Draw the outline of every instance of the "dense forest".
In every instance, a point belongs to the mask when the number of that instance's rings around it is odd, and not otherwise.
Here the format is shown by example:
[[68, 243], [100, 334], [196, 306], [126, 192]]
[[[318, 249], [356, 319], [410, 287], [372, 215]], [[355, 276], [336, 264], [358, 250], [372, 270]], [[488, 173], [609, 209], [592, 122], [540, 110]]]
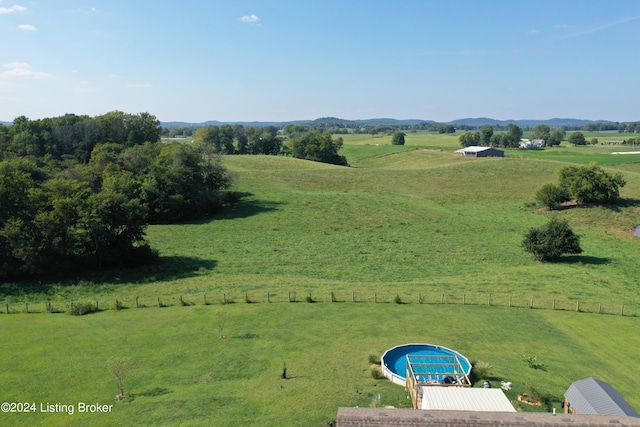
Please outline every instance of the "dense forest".
[[187, 144], [177, 142], [161, 143], [159, 120], [147, 113], [133, 115], [120, 112], [111, 112], [97, 117], [78, 116], [70, 114], [57, 118], [34, 120], [19, 116], [11, 126], [0, 126], [0, 280], [50, 277], [64, 273], [140, 264], [153, 261], [157, 255], [144, 239], [146, 226], [151, 223], [175, 222], [210, 214], [224, 205], [228, 197], [223, 191], [231, 185], [231, 177], [221, 163], [219, 154], [214, 147], [204, 142]]

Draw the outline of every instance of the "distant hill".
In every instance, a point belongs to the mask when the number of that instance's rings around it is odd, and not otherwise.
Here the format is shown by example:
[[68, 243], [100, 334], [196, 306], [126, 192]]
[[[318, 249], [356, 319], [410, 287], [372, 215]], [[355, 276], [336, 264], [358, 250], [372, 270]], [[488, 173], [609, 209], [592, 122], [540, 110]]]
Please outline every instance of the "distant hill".
[[500, 126], [505, 126], [509, 124], [514, 124], [520, 127], [528, 128], [536, 126], [541, 124], [545, 124], [552, 128], [559, 127], [563, 127], [578, 128], [590, 123], [611, 123], [613, 122], [601, 120], [597, 121], [566, 118], [556, 118], [545, 120], [532, 120], [528, 119], [518, 120], [498, 120], [487, 118], [466, 118], [464, 119], [459, 119], [446, 123], [449, 124], [456, 125], [479, 126], [485, 125]]
[[258, 127], [273, 126], [280, 128], [290, 124], [326, 123], [337, 124], [344, 126], [351, 125], [369, 126], [392, 125], [406, 125], [411, 126], [420, 123], [429, 122], [433, 122], [432, 120], [410, 119], [379, 118], [358, 120], [350, 120], [332, 117], [324, 117], [312, 120], [303, 120], [276, 122], [264, 122], [254, 121], [250, 122], [240, 121], [228, 121], [226, 122], [213, 120], [199, 123], [181, 122], [161, 122], [161, 126], [169, 129], [182, 127], [193, 128], [212, 126], [220, 126], [226, 124], [233, 126], [237, 124], [249, 127], [250, 126]]
[[[369, 126], [394, 125], [397, 126], [412, 126], [421, 123], [436, 123], [432, 120], [410, 119], [379, 118], [356, 120], [349, 120], [332, 117], [326, 117], [313, 120], [302, 120], [278, 122], [261, 122], [257, 121], [247, 122], [238, 121], [236, 122], [208, 121], [199, 123], [179, 122], [162, 122], [160, 125], [168, 129], [180, 127], [194, 127], [219, 126], [224, 124], [260, 127], [269, 126], [273, 126], [281, 128], [289, 124], [312, 124], [325, 123], [333, 125], [346, 126], [350, 125]], [[513, 124], [526, 129], [531, 128], [540, 124], [545, 124], [552, 128], [561, 127], [565, 127], [571, 129], [577, 129], [591, 123], [613, 123], [615, 122], [604, 120], [589, 120], [566, 118], [555, 118], [544, 120], [523, 119], [517, 120], [499, 120], [483, 117], [478, 118], [466, 118], [445, 122], [445, 124], [464, 126], [479, 127], [483, 125], [500, 126], [505, 126], [509, 124]]]
[[[273, 126], [281, 128], [289, 124], [302, 124], [325, 123], [340, 126], [358, 125], [363, 127], [389, 125], [400, 126], [412, 126], [421, 123], [436, 123], [432, 120], [411, 119], [376, 118], [357, 120], [350, 120], [333, 117], [325, 117], [312, 120], [302, 120], [275, 122], [247, 121], [222, 121], [212, 120], [198, 123], [190, 122], [161, 122], [162, 127], [169, 129], [185, 127], [190, 128], [196, 128], [209, 126], [234, 125], [238, 124], [247, 127], [260, 127]], [[444, 123], [450, 125], [478, 127], [483, 125], [502, 126], [513, 124], [526, 129], [541, 124], [545, 124], [552, 128], [561, 127], [572, 129], [578, 129], [589, 123], [616, 123], [608, 120], [589, 120], [566, 118], [555, 118], [544, 120], [523, 119], [517, 120], [499, 120], [483, 117], [478, 118], [464, 118]], [[1, 125], [11, 126], [14, 122], [0, 121]]]

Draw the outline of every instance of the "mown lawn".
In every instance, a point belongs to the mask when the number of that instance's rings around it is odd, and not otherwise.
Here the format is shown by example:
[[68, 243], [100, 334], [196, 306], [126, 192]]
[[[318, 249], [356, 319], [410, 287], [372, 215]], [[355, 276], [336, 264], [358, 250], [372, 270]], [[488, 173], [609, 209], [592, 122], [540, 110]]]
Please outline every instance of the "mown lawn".
[[[555, 149], [498, 159], [467, 159], [452, 155], [458, 144], [456, 135], [407, 134], [407, 146], [382, 145], [385, 137], [346, 135], [344, 151], [353, 167], [346, 168], [281, 157], [232, 155], [224, 160], [236, 177], [235, 190], [244, 196], [236, 207], [214, 217], [188, 223], [148, 227], [148, 240], [160, 253], [163, 263], [133, 271], [102, 272], [66, 283], [3, 284], [2, 314], [9, 303], [13, 315], [0, 314], [0, 342], [4, 343], [0, 369], [4, 399], [68, 403], [93, 400], [115, 405], [111, 414], [0, 414], [0, 424], [95, 425], [183, 424], [202, 425], [323, 425], [334, 418], [339, 406], [368, 406], [379, 391], [383, 405], [407, 406], [403, 388], [371, 377], [367, 356], [407, 342], [428, 342], [456, 349], [471, 359], [490, 363], [493, 381], [512, 381], [511, 399], [531, 388], [550, 395], [555, 406], [570, 383], [590, 375], [611, 383], [635, 408], [640, 408], [635, 359], [640, 345], [636, 337], [640, 313], [639, 242], [630, 232], [639, 222], [640, 166], [629, 159], [623, 164], [601, 163], [611, 170], [623, 171], [627, 181], [621, 205], [542, 212], [532, 206], [534, 191], [545, 182], [557, 181], [557, 171], [569, 162], [584, 164], [608, 155], [601, 147]], [[519, 247], [525, 231], [553, 216], [565, 218], [580, 236], [584, 252], [554, 264], [537, 263]], [[116, 404], [117, 383], [105, 365], [112, 356], [127, 356], [137, 364], [126, 386], [133, 398]], [[69, 302], [98, 299], [102, 312], [81, 317], [44, 313], [47, 298], [61, 312]], [[223, 340], [219, 338], [217, 317], [220, 312], [228, 313]], [[545, 369], [530, 369], [523, 359], [534, 355]], [[285, 362], [290, 379], [279, 379]], [[116, 299], [127, 308], [112, 311]], [[25, 303], [38, 313], [25, 315]], [[405, 304], [392, 303], [397, 295]], [[307, 295], [317, 303], [305, 303]]]
[[[321, 426], [334, 419], [338, 406], [370, 406], [379, 392], [382, 405], [409, 406], [404, 389], [387, 381], [373, 379], [369, 368], [368, 354], [380, 355], [388, 348], [402, 343], [427, 342], [454, 348], [472, 360], [489, 363], [491, 382], [510, 381], [513, 388], [506, 394], [514, 401], [518, 394], [533, 389], [548, 397], [558, 410], [562, 395], [572, 380], [592, 376], [611, 383], [634, 406], [640, 405], [640, 394], [633, 380], [640, 345], [635, 337], [639, 319], [631, 317], [478, 305], [363, 303], [289, 303], [285, 302], [134, 309], [102, 312], [82, 317], [44, 314], [2, 316], [0, 335], [5, 356], [0, 361], [3, 400], [71, 404], [79, 402], [114, 404], [112, 411], [106, 414], [2, 414], [1, 425], [230, 425]], [[136, 365], [124, 382], [129, 396], [122, 402], [114, 401], [119, 383], [106, 367], [111, 357], [129, 357]], [[220, 338], [217, 319], [220, 312], [228, 316], [223, 329], [224, 338]], [[540, 369], [528, 368], [525, 358], [535, 356]], [[286, 365], [287, 380], [280, 379]]]

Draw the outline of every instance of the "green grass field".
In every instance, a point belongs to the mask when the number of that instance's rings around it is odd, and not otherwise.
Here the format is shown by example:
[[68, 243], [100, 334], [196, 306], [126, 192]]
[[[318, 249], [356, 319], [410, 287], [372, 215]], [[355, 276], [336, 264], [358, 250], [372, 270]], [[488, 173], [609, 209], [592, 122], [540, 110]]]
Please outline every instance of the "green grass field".
[[[504, 159], [469, 159], [454, 156], [457, 135], [408, 134], [406, 146], [390, 146], [390, 138], [346, 134], [343, 152], [353, 167], [347, 168], [282, 157], [230, 156], [224, 161], [237, 178], [234, 190], [243, 194], [242, 202], [224, 214], [197, 222], [149, 227], [148, 240], [161, 253], [162, 264], [133, 271], [103, 272], [73, 283], [37, 283], [26, 289], [4, 283], [1, 311], [9, 304], [11, 315], [0, 314], [0, 339], [5, 357], [0, 359], [3, 400], [59, 403], [98, 402], [115, 405], [109, 414], [0, 414], [0, 425], [324, 425], [334, 419], [338, 406], [369, 406], [380, 392], [382, 405], [409, 406], [404, 388], [371, 377], [368, 354], [380, 355], [390, 347], [412, 341], [440, 344], [491, 365], [491, 380], [513, 382], [510, 399], [531, 388], [550, 396], [556, 409], [569, 383], [590, 376], [609, 382], [638, 410], [640, 404], [639, 378], [634, 357], [639, 353], [640, 283], [637, 274], [639, 240], [630, 233], [639, 223], [640, 166], [633, 157], [608, 155], [610, 147], [563, 147], [533, 152], [510, 150]], [[557, 181], [557, 170], [569, 163], [585, 164], [594, 159], [612, 171], [622, 171], [627, 181], [621, 205], [542, 212], [532, 207], [534, 191], [545, 182]], [[537, 263], [519, 247], [525, 230], [544, 223], [550, 215], [566, 218], [581, 237], [584, 253], [554, 264]], [[136, 364], [125, 385], [130, 395], [124, 402], [114, 402], [118, 382], [106, 367], [108, 358], [125, 355]], [[103, 311], [81, 317], [44, 312], [47, 298], [59, 312], [72, 300], [98, 299]], [[544, 369], [529, 369], [523, 358], [535, 355]], [[218, 313], [227, 313], [223, 339], [218, 337]], [[126, 309], [112, 310], [116, 297]], [[279, 379], [285, 362], [289, 379]], [[405, 304], [392, 303], [397, 294]], [[25, 302], [35, 314], [25, 314]], [[316, 303], [304, 302], [310, 294]]]

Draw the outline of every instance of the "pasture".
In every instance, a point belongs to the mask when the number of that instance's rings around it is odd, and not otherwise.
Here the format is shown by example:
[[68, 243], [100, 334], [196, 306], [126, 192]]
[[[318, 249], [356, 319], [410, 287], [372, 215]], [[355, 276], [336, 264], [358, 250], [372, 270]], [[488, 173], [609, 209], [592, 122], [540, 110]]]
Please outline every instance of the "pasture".
[[[234, 190], [244, 195], [236, 207], [212, 218], [183, 224], [150, 226], [147, 233], [151, 245], [159, 250], [164, 263], [136, 270], [100, 273], [76, 283], [34, 284], [27, 290], [3, 284], [4, 302], [17, 308], [28, 301], [40, 313], [0, 315], [0, 338], [5, 356], [0, 361], [4, 400], [72, 403], [86, 400], [115, 405], [109, 414], [0, 414], [0, 424], [95, 425], [181, 424], [202, 425], [324, 425], [333, 419], [339, 406], [369, 406], [380, 392], [382, 405], [407, 406], [403, 388], [371, 376], [368, 359], [399, 343], [426, 342], [454, 348], [472, 360], [490, 363], [492, 381], [511, 381], [515, 388], [507, 394], [514, 401], [519, 392], [535, 389], [559, 409], [559, 401], [570, 382], [590, 376], [610, 382], [637, 410], [640, 406], [637, 365], [640, 300], [638, 269], [640, 240], [629, 232], [640, 222], [640, 166], [632, 156], [611, 156], [606, 146], [568, 147], [532, 152], [509, 150], [503, 159], [472, 159], [453, 156], [459, 135], [407, 134], [405, 146], [390, 146], [390, 137], [345, 134], [343, 152], [353, 167], [347, 168], [282, 157], [258, 156], [228, 156], [224, 162], [236, 176]], [[532, 206], [534, 192], [542, 184], [556, 180], [559, 168], [570, 163], [584, 164], [593, 160], [626, 176], [622, 205], [543, 212]], [[525, 231], [552, 216], [565, 217], [580, 236], [584, 253], [554, 264], [539, 264], [519, 246]], [[82, 317], [44, 313], [43, 304], [48, 298], [61, 309], [71, 300], [98, 299], [105, 310]], [[117, 383], [105, 364], [113, 356], [128, 356], [136, 365], [125, 386], [131, 396], [116, 403]], [[523, 359], [535, 355], [544, 369], [529, 368]], [[224, 338], [219, 338], [219, 313], [225, 313]], [[121, 310], [110, 309], [116, 298], [126, 306]], [[289, 379], [279, 378], [286, 363]], [[170, 307], [156, 307], [159, 297]], [[136, 296], [146, 308], [135, 308]], [[607, 156], [623, 158], [607, 164]], [[315, 303], [304, 302], [309, 294]]]

